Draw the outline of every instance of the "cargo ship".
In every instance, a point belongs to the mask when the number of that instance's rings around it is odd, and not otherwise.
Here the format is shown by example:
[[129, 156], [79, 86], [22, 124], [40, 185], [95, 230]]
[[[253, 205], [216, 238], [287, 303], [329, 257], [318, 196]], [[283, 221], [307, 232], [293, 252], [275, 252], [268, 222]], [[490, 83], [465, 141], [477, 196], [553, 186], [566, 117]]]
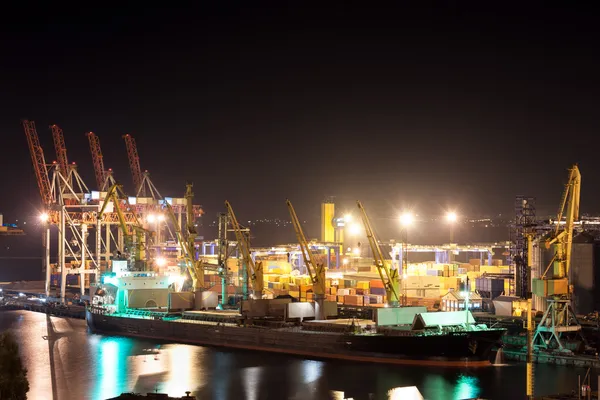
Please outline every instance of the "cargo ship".
[[[315, 359], [332, 359], [376, 363], [450, 366], [490, 366], [490, 354], [493, 348], [500, 345], [505, 329], [488, 328], [485, 324], [476, 324], [470, 311], [438, 312], [429, 312], [423, 307], [406, 307], [381, 309], [380, 321], [341, 319], [295, 321], [258, 318], [252, 319], [238, 312], [216, 311], [198, 311], [162, 312], [130, 309], [120, 310], [102, 306], [89, 306], [86, 311], [87, 325], [92, 332], [198, 345], [286, 354]], [[309, 303], [286, 303], [297, 304], [312, 305]]]

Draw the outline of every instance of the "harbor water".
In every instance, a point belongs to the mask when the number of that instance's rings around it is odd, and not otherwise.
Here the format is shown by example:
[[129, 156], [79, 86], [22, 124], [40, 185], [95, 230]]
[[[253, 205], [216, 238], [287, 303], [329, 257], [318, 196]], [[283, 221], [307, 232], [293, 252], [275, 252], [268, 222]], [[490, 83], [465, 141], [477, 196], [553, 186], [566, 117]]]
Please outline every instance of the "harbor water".
[[[10, 330], [16, 335], [30, 382], [29, 399], [84, 399], [103, 400], [127, 392], [147, 393], [156, 391], [176, 396], [184, 396], [186, 391], [190, 391], [200, 399], [317, 399], [350, 398], [357, 399], [400, 399], [399, 387], [416, 386], [426, 399], [466, 399], [479, 397], [489, 399], [524, 399], [525, 381], [525, 365], [505, 364], [498, 366], [470, 369], [375, 365], [333, 361], [304, 360], [300, 358], [252, 352], [232, 351], [196, 346], [163, 343], [154, 341], [90, 334], [83, 320], [59, 318], [26, 311], [0, 311], [0, 332]], [[536, 395], [575, 391], [579, 374], [585, 375], [586, 370], [536, 364]]]

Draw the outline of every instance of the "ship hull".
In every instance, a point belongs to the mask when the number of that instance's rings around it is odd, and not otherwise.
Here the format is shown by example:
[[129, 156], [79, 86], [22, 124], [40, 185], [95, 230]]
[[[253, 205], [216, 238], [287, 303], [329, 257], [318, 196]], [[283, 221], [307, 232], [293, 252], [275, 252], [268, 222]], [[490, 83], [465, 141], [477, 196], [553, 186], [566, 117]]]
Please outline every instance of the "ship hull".
[[268, 329], [262, 328], [158, 320], [112, 316], [93, 313], [88, 310], [86, 316], [88, 326], [92, 332], [103, 334], [128, 336], [172, 342], [276, 353], [292, 355], [315, 359], [330, 359], [389, 364], [452, 366], [459, 367], [491, 366], [489, 357], [492, 347], [499, 341], [502, 331], [478, 331], [469, 336], [454, 335], [437, 337], [387, 336], [370, 335], [366, 336], [284, 329]]

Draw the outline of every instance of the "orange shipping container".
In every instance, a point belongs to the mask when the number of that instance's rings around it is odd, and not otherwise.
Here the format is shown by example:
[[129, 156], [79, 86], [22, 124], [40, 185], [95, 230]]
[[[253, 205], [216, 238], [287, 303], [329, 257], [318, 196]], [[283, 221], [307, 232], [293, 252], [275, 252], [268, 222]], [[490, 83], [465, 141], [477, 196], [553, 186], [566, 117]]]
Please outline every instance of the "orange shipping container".
[[384, 288], [383, 282], [380, 280], [371, 280], [370, 283], [370, 287], [373, 288]]
[[363, 296], [351, 295], [346, 295], [348, 296], [344, 296], [344, 304], [351, 305], [363, 306]]

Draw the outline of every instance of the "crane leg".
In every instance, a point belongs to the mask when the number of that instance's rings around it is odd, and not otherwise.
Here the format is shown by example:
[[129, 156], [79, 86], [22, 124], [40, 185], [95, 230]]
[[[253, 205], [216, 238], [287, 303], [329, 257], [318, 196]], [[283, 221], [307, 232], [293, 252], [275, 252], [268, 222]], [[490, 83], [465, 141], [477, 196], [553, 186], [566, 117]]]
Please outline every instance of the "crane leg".
[[325, 312], [324, 308], [325, 296], [324, 294], [315, 294], [314, 298], [315, 300], [315, 319], [318, 320], [324, 320], [325, 318]]

